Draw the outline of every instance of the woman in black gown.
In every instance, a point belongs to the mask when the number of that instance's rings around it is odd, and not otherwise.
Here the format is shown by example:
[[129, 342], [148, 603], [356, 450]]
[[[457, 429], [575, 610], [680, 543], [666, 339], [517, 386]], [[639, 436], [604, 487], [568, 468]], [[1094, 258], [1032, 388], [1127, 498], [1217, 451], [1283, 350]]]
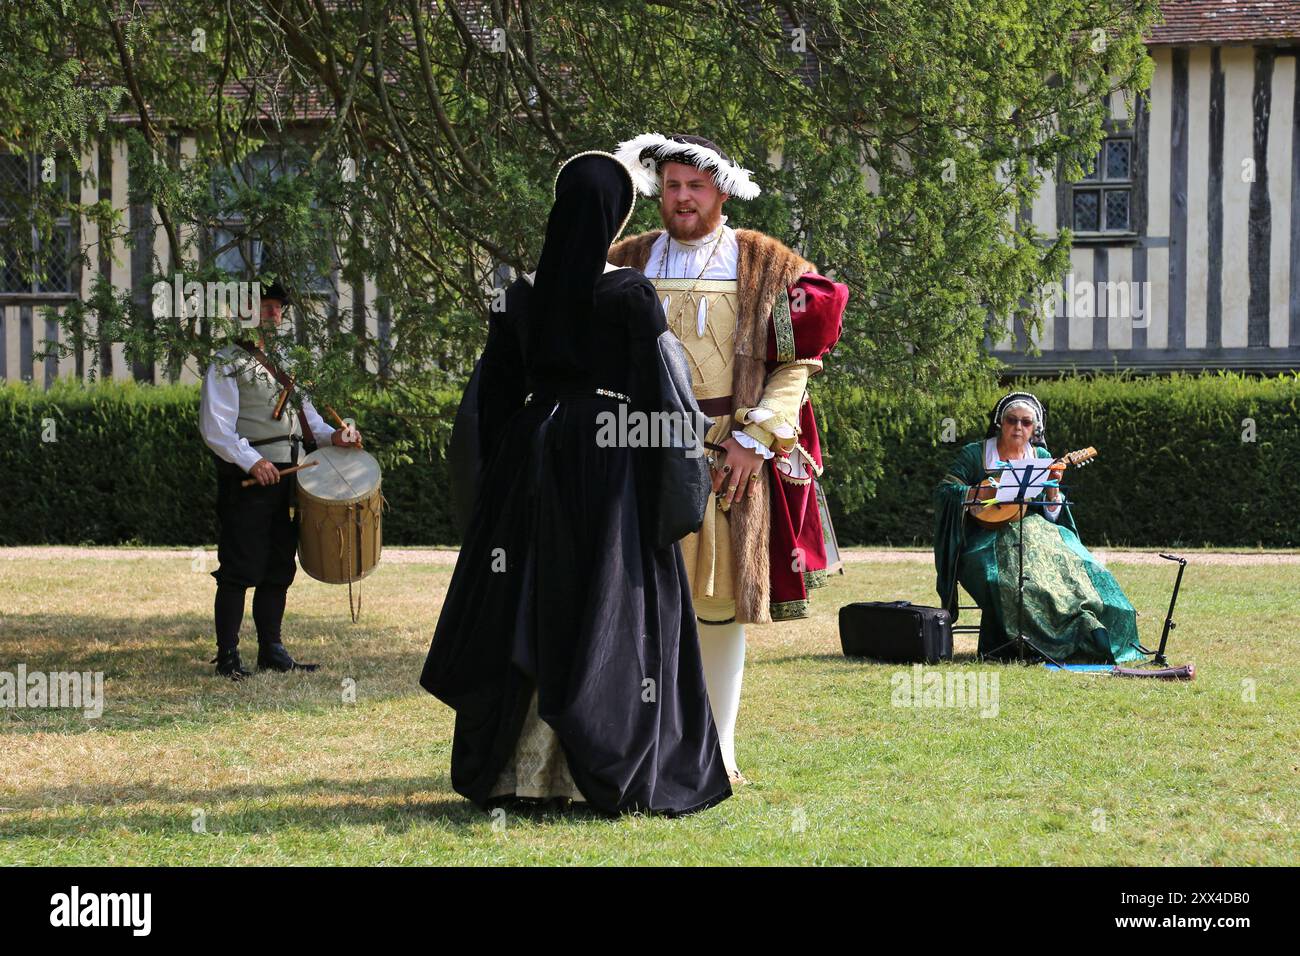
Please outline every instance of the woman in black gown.
[[607, 265], [607, 250], [630, 217], [635, 192], [627, 168], [607, 153], [574, 156], [561, 168], [537, 272], [508, 288], [503, 312], [493, 313], [477, 380], [478, 441], [483, 468], [472, 515], [421, 678], [422, 687], [457, 711], [450, 772], [454, 789], [483, 807], [510, 798], [568, 798], [609, 813], [638, 810], [680, 815], [709, 807], [731, 794], [703, 681], [696, 625], [679, 546], [656, 547], [650, 504], [657, 494], [653, 449], [613, 447], [598, 439], [600, 414], [657, 407], [659, 338], [668, 329], [652, 286], [639, 272]]

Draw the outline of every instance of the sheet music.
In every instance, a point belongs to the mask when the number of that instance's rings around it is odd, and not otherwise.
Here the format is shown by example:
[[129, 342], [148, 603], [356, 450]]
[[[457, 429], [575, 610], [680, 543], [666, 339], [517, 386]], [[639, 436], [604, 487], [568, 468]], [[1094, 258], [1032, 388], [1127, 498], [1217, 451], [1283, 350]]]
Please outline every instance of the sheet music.
[[997, 477], [998, 485], [996, 490], [995, 501], [999, 503], [1006, 503], [1031, 500], [1044, 491], [1045, 482], [1049, 479], [1049, 471], [1052, 459], [1040, 458], [1013, 459], [1005, 463], [1006, 467]]

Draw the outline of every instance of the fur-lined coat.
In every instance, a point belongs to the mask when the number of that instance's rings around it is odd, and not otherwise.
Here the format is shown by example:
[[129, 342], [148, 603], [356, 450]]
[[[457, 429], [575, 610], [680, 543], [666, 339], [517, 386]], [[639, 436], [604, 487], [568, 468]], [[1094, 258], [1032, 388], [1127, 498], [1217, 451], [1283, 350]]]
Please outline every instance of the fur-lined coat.
[[[820, 366], [820, 359], [838, 340], [848, 288], [816, 275], [814, 265], [775, 239], [753, 230], [738, 229], [737, 285], [739, 294], [732, 393], [735, 408], [759, 406], [769, 373], [786, 355]], [[778, 510], [787, 516], [781, 528], [773, 529], [773, 495], [785, 492], [785, 487], [773, 487], [778, 474], [773, 461], [761, 471], [761, 489], [757, 497], [740, 496], [730, 510], [737, 621], [763, 623], [773, 619], [769, 605], [784, 606], [800, 603], [786, 599], [797, 592], [804, 595], [805, 575], [791, 565], [788, 552], [806, 540], [811, 558], [825, 554], [811, 481], [798, 504], [800, 528], [787, 527], [790, 508], [782, 501]], [[610, 249], [609, 262], [643, 271], [660, 229], [621, 240]], [[800, 430], [811, 429], [812, 435], [801, 434], [800, 449], [815, 451], [814, 471], [821, 472], [820, 451], [810, 404], [805, 401]], [[814, 309], [804, 305], [791, 324], [790, 292], [798, 284], [808, 284]], [[779, 340], [771, 318], [776, 304], [787, 334]], [[805, 563], [803, 571], [820, 570]], [[774, 582], [780, 599], [774, 601]]]

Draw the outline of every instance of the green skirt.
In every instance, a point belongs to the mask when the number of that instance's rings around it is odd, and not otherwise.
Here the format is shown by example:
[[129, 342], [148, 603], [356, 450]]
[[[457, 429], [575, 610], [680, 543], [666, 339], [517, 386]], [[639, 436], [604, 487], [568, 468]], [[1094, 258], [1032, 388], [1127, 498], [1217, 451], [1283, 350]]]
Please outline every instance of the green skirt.
[[[1024, 601], [1020, 631], [1042, 651], [1058, 661], [1069, 658], [1121, 663], [1141, 658], [1135, 612], [1114, 577], [1086, 550], [1073, 530], [1059, 526], [1039, 514], [1032, 514], [1022, 520], [1024, 537]], [[1009, 657], [1019, 652], [1008, 644], [1017, 631], [1019, 560], [1017, 522], [994, 531], [980, 526], [968, 526], [966, 542], [958, 563], [958, 580], [981, 609], [979, 649], [980, 656]]]

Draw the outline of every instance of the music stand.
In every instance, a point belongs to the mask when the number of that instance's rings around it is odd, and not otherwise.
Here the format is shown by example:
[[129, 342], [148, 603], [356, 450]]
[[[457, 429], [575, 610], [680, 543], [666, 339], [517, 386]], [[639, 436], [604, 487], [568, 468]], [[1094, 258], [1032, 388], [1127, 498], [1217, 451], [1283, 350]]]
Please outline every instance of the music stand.
[[[1015, 636], [987, 653], [979, 655], [981, 659], [995, 657], [1005, 648], [1015, 645], [1021, 662], [1025, 663], [1027, 647], [1046, 661], [1062, 668], [1062, 664], [1023, 634], [1024, 572], [1023, 554], [1024, 546], [1023, 526], [1033, 506], [1063, 507], [1070, 503], [1064, 496], [1055, 501], [1039, 501], [1025, 498], [1027, 490], [1035, 490], [1035, 485], [1031, 480], [1031, 472], [1036, 469], [1047, 469], [1053, 461], [1049, 459], [1040, 459], [1047, 464], [1029, 464], [1019, 468], [1000, 461], [999, 473], [1024, 472], [1023, 476], [1018, 476], [1015, 495], [1009, 500], [998, 502], [1004, 504], [1013, 504], [1025, 507], [1025, 513], [1017, 520], [1018, 576], [1018, 604]], [[1050, 485], [1060, 488], [1059, 484], [1053, 480]], [[1050, 482], [1042, 482], [1041, 487], [1047, 487]]]
[[1184, 557], [1162, 552], [1158, 556], [1163, 559], [1177, 562], [1179, 567], [1163, 629], [1159, 646], [1156, 651], [1152, 651], [1139, 644], [1139, 649], [1142, 653], [1153, 657], [1153, 663], [1160, 667], [1169, 667], [1165, 652], [1168, 638], [1171, 631], [1177, 627], [1173, 615], [1187, 561]]

